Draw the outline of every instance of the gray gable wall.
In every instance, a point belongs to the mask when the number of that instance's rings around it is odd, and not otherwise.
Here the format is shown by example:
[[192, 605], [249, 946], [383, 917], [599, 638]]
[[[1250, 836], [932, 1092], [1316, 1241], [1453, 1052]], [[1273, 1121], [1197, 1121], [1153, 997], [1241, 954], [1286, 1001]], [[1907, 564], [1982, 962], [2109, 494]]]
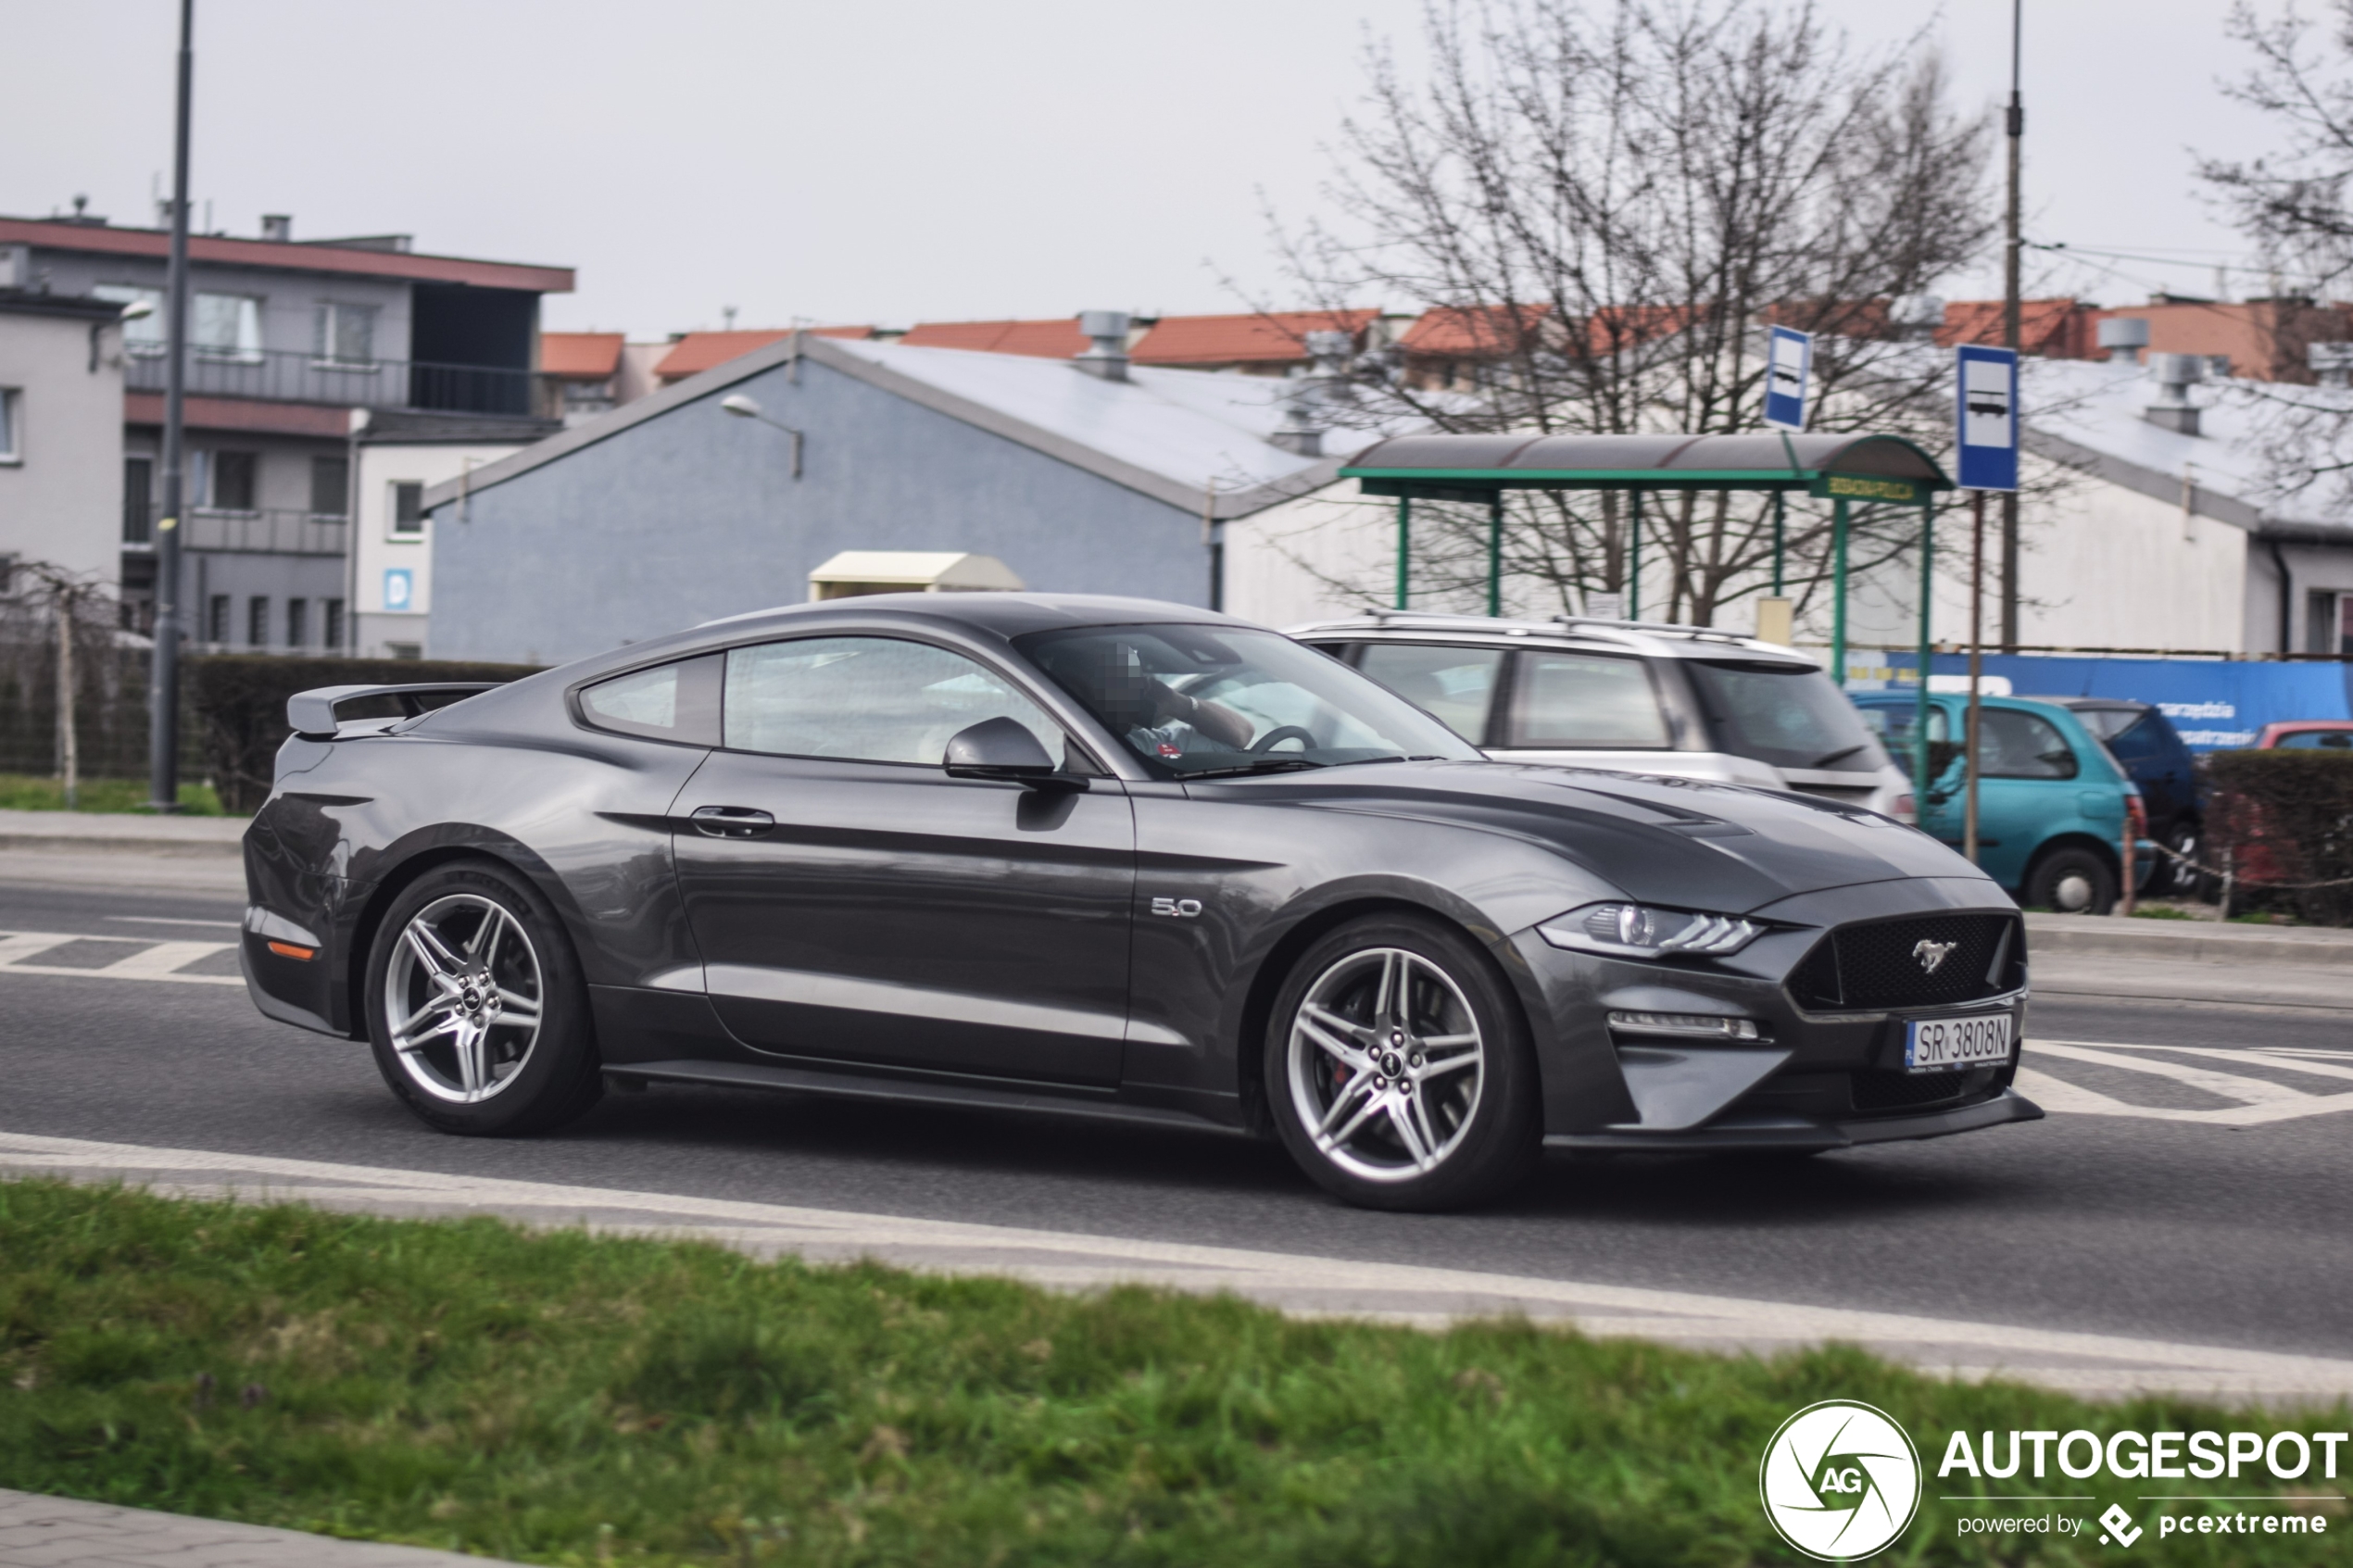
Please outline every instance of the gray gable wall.
[[[1199, 516], [802, 358], [796, 385], [784, 363], [656, 415], [470, 495], [434, 509], [430, 651], [434, 658], [561, 662], [723, 616], [807, 600], [809, 573], [840, 549], [957, 550], [996, 556], [1035, 590], [1139, 596], [1205, 606], [1210, 562]], [[723, 412], [720, 398], [737, 392], [756, 398], [771, 419], [806, 433], [803, 478], [790, 478], [790, 438], [772, 426]]]

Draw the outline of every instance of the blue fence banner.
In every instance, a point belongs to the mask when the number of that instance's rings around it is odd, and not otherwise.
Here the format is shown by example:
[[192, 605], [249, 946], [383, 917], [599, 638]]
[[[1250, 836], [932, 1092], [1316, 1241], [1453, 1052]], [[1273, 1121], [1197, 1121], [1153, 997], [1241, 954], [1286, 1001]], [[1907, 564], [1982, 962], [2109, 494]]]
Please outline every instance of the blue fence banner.
[[1776, 325], [1769, 331], [1764, 422], [1770, 427], [1802, 433], [1806, 427], [1810, 392], [1811, 333]]
[[[2149, 702], [2167, 714], [2191, 750], [2199, 752], [2251, 746], [2265, 723], [2288, 721], [2353, 719], [2353, 664], [2330, 661], [2292, 662], [1985, 654], [1982, 662], [1987, 694], [2020, 696], [2105, 696]], [[1917, 657], [1910, 651], [1858, 649], [1849, 652], [1849, 691], [1911, 689], [1916, 682]], [[1967, 684], [1967, 654], [1941, 653], [1931, 656], [1931, 674]]]
[[1956, 412], [1958, 461], [1957, 485], [1965, 489], [2014, 492], [2019, 484], [2018, 366], [2016, 351], [1965, 344], [1957, 348], [1956, 362]]

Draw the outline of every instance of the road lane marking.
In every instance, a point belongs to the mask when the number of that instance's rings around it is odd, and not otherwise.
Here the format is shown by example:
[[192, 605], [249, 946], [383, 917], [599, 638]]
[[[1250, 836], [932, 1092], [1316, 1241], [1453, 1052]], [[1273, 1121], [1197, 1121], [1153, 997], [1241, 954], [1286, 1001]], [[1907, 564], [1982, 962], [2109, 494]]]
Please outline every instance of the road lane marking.
[[1852, 1343], [1932, 1374], [1969, 1378], [2002, 1376], [2103, 1399], [2154, 1394], [2299, 1401], [2353, 1397], [2353, 1360], [1525, 1276], [752, 1202], [0, 1133], [0, 1173], [94, 1183], [127, 1179], [163, 1195], [302, 1202], [332, 1210], [408, 1215], [488, 1213], [536, 1227], [681, 1237], [721, 1244], [763, 1258], [787, 1253], [823, 1263], [868, 1258], [925, 1273], [1012, 1276], [1057, 1289], [1097, 1290], [1129, 1282], [1192, 1292], [1230, 1292], [1300, 1316], [1354, 1318], [1430, 1327], [1512, 1314], [1595, 1336], [1655, 1338], [1693, 1348], [1775, 1354], [1826, 1342]]
[[[151, 938], [79, 934], [0, 932], [0, 974], [25, 973], [105, 979], [243, 986], [243, 975], [203, 975], [180, 972], [188, 965], [236, 947], [234, 942], [155, 941]], [[26, 961], [65, 945], [79, 942], [118, 943], [140, 949], [105, 966], [84, 967], [36, 963]]]
[[2022, 1063], [2037, 1056], [2081, 1062], [2166, 1079], [2231, 1102], [2225, 1106], [2195, 1109], [2142, 1105], [2027, 1065], [2020, 1065], [2018, 1088], [2048, 1111], [2228, 1126], [2253, 1126], [2353, 1110], [2353, 1092], [2316, 1093], [2254, 1074], [2226, 1073], [2139, 1053], [2167, 1053], [2254, 1065], [2316, 1077], [2353, 1081], [2353, 1054], [2284, 1048], [2274, 1050], [2072, 1041], [2032, 1040], [2027, 1045]]
[[239, 922], [233, 920], [204, 920], [181, 917], [161, 917], [121, 915], [108, 915], [102, 917], [111, 922], [193, 926], [212, 929], [240, 930]]

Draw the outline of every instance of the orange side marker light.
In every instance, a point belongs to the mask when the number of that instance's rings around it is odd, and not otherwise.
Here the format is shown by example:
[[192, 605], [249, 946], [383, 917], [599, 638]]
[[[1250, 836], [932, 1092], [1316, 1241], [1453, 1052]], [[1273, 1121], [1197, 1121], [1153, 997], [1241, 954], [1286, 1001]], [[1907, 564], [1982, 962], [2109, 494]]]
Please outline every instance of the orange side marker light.
[[272, 939], [266, 944], [270, 951], [276, 955], [302, 961], [308, 961], [315, 957], [315, 949]]

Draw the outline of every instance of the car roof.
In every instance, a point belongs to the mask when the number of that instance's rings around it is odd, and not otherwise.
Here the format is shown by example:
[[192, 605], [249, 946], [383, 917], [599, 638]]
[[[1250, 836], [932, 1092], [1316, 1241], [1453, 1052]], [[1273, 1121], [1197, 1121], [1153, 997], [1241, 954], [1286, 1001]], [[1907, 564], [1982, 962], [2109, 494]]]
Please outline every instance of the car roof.
[[1786, 646], [1716, 629], [1667, 623], [1563, 616], [1544, 621], [1408, 611], [1374, 611], [1360, 617], [1322, 621], [1285, 628], [1286, 634], [1302, 640], [1376, 637], [1383, 640], [1453, 643], [1489, 643], [1504, 646], [1541, 646], [1634, 652], [1661, 658], [1721, 659], [1730, 652], [1746, 660], [1781, 662], [1819, 670], [1819, 662]]
[[724, 626], [731, 632], [786, 631], [828, 620], [867, 619], [877, 615], [908, 616], [986, 631], [1008, 638], [1033, 632], [1100, 625], [1170, 623], [1222, 624], [1242, 629], [1253, 624], [1221, 613], [1171, 602], [1120, 596], [991, 591], [928, 593], [913, 592], [858, 596], [751, 611], [701, 623], [696, 633]]
[[2269, 733], [2288, 733], [2312, 731], [2341, 731], [2353, 730], [2353, 720], [2309, 720], [2305, 721], [2277, 721], [2267, 723], [2263, 729]]
[[2064, 707], [2075, 711], [2093, 711], [2107, 709], [2146, 712], [2155, 706], [2138, 699], [2031, 694], [2018, 694], [2020, 699], [2041, 702]]

